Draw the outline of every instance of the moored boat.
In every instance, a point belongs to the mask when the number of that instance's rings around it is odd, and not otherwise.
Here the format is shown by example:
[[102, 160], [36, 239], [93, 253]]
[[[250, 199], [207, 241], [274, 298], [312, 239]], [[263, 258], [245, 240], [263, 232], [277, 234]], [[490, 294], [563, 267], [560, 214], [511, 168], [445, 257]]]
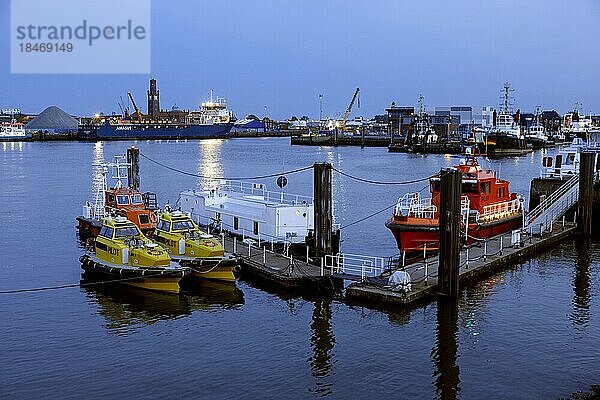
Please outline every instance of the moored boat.
[[[109, 216], [123, 216], [137, 225], [145, 236], [151, 236], [156, 228], [157, 216], [154, 210], [157, 209], [156, 194], [147, 192], [143, 194], [132, 184], [124, 185], [122, 180], [128, 180], [127, 170], [128, 164], [121, 162], [122, 156], [115, 156], [115, 163], [106, 163], [102, 165], [102, 175], [99, 179], [94, 203], [86, 202], [83, 208], [83, 214], [76, 218], [80, 237], [85, 240], [97, 236], [102, 225], [102, 218]], [[113, 168], [114, 173], [113, 178], [117, 181], [112, 189], [107, 187], [107, 175], [109, 166]]]
[[[467, 242], [487, 238], [522, 227], [523, 207], [523, 199], [515, 193], [509, 193], [509, 182], [498, 178], [496, 172], [491, 170], [485, 170], [479, 165], [475, 156], [468, 155], [456, 168], [462, 173], [461, 224], [461, 229]], [[399, 199], [391, 219], [386, 222], [386, 226], [391, 230], [396, 240], [400, 252], [421, 252], [425, 249], [434, 251], [439, 248], [439, 211], [441, 178], [439, 174], [430, 177], [431, 198], [421, 198], [420, 193], [409, 193]]]
[[237, 266], [237, 259], [230, 254], [226, 253], [222, 243], [213, 236], [200, 230], [198, 226], [187, 213], [179, 211], [172, 211], [168, 209], [160, 214], [159, 221], [154, 235], [153, 240], [166, 248], [170, 254], [172, 259], [177, 261], [182, 265], [188, 267], [192, 270], [192, 276], [198, 278], [232, 282], [236, 280], [235, 273]]
[[94, 242], [94, 254], [86, 254], [80, 257], [82, 268], [87, 276], [98, 277], [109, 282], [113, 281], [127, 285], [150, 290], [179, 293], [180, 289], [179, 283], [185, 276], [190, 274], [190, 270], [171, 260], [167, 251], [160, 246], [144, 236], [138, 227], [130, 221], [123, 217], [109, 218], [103, 218], [102, 226], [99, 233]]

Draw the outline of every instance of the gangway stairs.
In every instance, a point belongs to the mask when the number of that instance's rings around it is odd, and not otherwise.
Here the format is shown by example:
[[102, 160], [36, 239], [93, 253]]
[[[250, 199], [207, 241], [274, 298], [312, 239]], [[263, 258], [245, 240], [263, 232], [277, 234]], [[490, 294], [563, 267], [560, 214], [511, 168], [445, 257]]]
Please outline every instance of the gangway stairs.
[[579, 194], [579, 175], [575, 174], [554, 192], [542, 200], [539, 205], [530, 211], [525, 218], [525, 222], [524, 226], [526, 230], [534, 234], [542, 232], [550, 227], [552, 223], [560, 218], [572, 207], [578, 202]]

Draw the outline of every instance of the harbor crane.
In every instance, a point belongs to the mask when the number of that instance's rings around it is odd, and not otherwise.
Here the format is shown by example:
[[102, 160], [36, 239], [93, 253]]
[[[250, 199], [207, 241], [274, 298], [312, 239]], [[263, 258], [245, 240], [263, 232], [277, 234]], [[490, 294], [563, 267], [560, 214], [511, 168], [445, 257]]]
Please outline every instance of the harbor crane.
[[351, 101], [344, 115], [341, 126], [341, 130], [344, 131], [346, 130], [346, 124], [349, 116], [351, 112], [353, 106], [360, 92], [360, 88], [356, 88], [356, 89], [353, 96]]
[[134, 108], [137, 119], [141, 122], [142, 120], [142, 115], [139, 109], [136, 104], [131, 92], [129, 90], [128, 93], [129, 98], [131, 101]]

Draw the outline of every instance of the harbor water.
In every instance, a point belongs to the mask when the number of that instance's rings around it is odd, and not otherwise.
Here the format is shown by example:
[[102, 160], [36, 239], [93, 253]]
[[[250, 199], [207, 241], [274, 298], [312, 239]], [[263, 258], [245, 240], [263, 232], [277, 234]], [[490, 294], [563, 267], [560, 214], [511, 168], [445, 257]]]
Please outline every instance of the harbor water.
[[[159, 203], [176, 204], [179, 191], [215, 185], [215, 180], [177, 173], [149, 161], [148, 157], [174, 168], [205, 177], [251, 177], [304, 167], [317, 162], [330, 162], [339, 171], [373, 180], [398, 182], [422, 178], [458, 163], [458, 157], [391, 153], [381, 148], [291, 146], [288, 138], [187, 141], [0, 143], [0, 292], [31, 288], [71, 287], [0, 295], [0, 398], [208, 398], [212, 399], [363, 398], [509, 398], [513, 399], [566, 398], [599, 382], [597, 367], [600, 363], [600, 240], [573, 239], [521, 265], [513, 266], [463, 290], [458, 304], [432, 303], [408, 310], [373, 309], [325, 297], [305, 296], [262, 288], [241, 280], [235, 286], [205, 283], [182, 295], [161, 294], [119, 287], [78, 287], [82, 274], [78, 258], [85, 251], [76, 234], [75, 219], [86, 200], [93, 200], [93, 179], [99, 172], [97, 163], [111, 160], [134, 143], [145, 157], [140, 160], [141, 190], [157, 192]], [[342, 226], [342, 252], [388, 257], [398, 252], [391, 234], [384, 225], [391, 208], [360, 223], [352, 223], [394, 204], [404, 192], [428, 189], [424, 182], [406, 185], [376, 185], [357, 181], [333, 172], [335, 222]], [[530, 179], [539, 175], [542, 153], [538, 151], [526, 156], [488, 161], [501, 177], [510, 180], [512, 191], [528, 195]], [[312, 171], [289, 174], [286, 192], [312, 196]], [[275, 177], [261, 180], [275, 191]]]

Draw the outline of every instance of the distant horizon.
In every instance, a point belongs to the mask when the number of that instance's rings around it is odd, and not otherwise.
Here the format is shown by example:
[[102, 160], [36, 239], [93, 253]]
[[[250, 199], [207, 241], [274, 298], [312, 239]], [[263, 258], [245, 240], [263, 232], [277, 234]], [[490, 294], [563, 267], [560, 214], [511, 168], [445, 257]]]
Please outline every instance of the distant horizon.
[[[576, 102], [581, 103], [581, 110], [585, 115], [600, 113], [600, 92], [596, 89], [599, 54], [593, 50], [594, 38], [600, 37], [600, 4], [592, 0], [582, 0], [576, 4], [550, 0], [481, 2], [472, 0], [459, 0], [446, 4], [429, 1], [405, 4], [376, 0], [367, 5], [358, 1], [324, 3], [314, 0], [298, 3], [283, 3], [277, 0], [254, 2], [235, 0], [229, 2], [180, 0], [176, 5], [155, 1], [152, 5], [152, 74], [10, 74], [9, 39], [0, 42], [0, 52], [4, 61], [0, 67], [0, 108], [20, 108], [23, 112], [35, 114], [54, 104], [71, 115], [90, 116], [98, 112], [108, 115], [119, 110], [117, 102], [131, 90], [137, 103], [145, 111], [148, 80], [152, 77], [158, 80], [162, 109], [170, 109], [175, 103], [182, 109], [194, 109], [207, 98], [210, 89], [225, 100], [239, 119], [251, 114], [280, 120], [305, 115], [314, 121], [319, 115], [319, 94], [323, 94], [323, 116], [335, 117], [345, 112], [356, 86], [361, 88], [361, 109], [355, 108], [350, 116], [369, 117], [383, 114], [393, 101], [402, 106], [416, 106], [419, 94], [424, 95], [427, 108], [452, 106], [497, 107], [503, 83], [508, 80], [514, 90], [514, 109], [532, 113], [537, 106], [563, 114], [573, 110]], [[10, 32], [10, 0], [0, 0], [0, 30], [7, 39]]]

